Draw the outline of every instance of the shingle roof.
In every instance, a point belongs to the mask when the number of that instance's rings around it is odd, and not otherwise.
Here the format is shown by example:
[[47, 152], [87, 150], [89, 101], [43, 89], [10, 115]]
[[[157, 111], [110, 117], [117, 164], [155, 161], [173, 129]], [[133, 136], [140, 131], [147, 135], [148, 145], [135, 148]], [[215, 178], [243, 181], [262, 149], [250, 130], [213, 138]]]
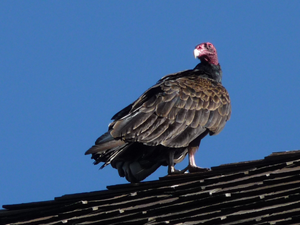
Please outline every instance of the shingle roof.
[[214, 224], [231, 225], [235, 224], [244, 225], [248, 224], [267, 225], [271, 224], [282, 225], [300, 224], [300, 149], [299, 151], [277, 152], [259, 160], [222, 165], [212, 168], [210, 172], [177, 175], [164, 177], [159, 180], [139, 183], [108, 186], [107, 190], [76, 194], [66, 195], [56, 198], [52, 201], [38, 202], [2, 206], [5, 210], [0, 210], [0, 224], [7, 224], [97, 224], [187, 224]]

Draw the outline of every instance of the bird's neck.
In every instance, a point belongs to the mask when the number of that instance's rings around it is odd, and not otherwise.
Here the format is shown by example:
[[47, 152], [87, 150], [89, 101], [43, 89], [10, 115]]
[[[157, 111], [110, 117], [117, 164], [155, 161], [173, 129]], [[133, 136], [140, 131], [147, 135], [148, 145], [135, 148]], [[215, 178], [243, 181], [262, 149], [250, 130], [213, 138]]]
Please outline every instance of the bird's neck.
[[222, 81], [222, 71], [220, 65], [220, 64], [215, 65], [215, 64], [210, 63], [206, 61], [203, 61], [197, 65], [194, 69], [194, 71], [198, 71], [201, 72], [201, 76], [209, 78], [221, 83]]

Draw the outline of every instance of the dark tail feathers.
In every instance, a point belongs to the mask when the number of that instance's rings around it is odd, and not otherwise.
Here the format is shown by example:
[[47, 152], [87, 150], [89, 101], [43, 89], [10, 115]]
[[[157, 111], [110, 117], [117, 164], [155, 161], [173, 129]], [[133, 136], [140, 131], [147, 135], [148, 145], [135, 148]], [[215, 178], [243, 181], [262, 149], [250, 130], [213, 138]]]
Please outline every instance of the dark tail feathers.
[[[127, 143], [121, 140], [116, 140], [107, 132], [97, 139], [94, 146], [87, 150], [85, 154], [92, 154], [92, 159], [94, 159], [94, 165], [101, 162], [105, 163], [100, 167], [103, 168], [111, 163], [112, 167], [117, 169], [121, 177], [125, 177], [130, 182], [135, 183], [143, 180], [155, 171], [159, 166], [168, 164], [168, 156], [170, 149], [165, 147], [161, 145], [155, 146], [148, 146], [141, 143]], [[187, 153], [184, 149], [172, 149], [178, 153], [173, 157], [180, 161], [185, 157], [181, 157]]]

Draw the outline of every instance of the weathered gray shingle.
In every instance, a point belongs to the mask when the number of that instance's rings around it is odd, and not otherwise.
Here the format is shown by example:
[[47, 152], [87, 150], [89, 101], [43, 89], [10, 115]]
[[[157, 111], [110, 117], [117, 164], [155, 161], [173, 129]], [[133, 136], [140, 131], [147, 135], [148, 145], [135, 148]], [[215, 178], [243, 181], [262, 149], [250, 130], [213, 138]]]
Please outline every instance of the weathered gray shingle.
[[178, 175], [164, 177], [159, 180], [134, 184], [128, 184], [108, 186], [108, 190], [68, 195], [56, 198], [52, 201], [38, 202], [3, 206], [4, 210], [0, 210], [0, 224], [7, 224], [114, 224], [194, 224], [214, 224], [231, 225], [236, 224], [243, 225], [250, 224], [267, 225], [274, 224], [278, 225], [289, 224], [300, 224], [300, 151], [275, 152], [261, 160], [228, 164], [214, 167], [209, 172]]

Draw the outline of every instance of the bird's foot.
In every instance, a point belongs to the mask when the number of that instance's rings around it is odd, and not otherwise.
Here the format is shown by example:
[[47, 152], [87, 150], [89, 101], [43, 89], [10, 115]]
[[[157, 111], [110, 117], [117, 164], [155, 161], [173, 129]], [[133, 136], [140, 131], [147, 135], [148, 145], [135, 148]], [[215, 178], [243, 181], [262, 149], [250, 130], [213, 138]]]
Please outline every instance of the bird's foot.
[[190, 165], [188, 166], [183, 170], [181, 172], [183, 171], [183, 173], [188, 170], [190, 172], [188, 173], [202, 172], [206, 172], [212, 170], [208, 168], [197, 167], [199, 166], [192, 166]]
[[169, 175], [173, 175], [181, 174], [185, 173], [180, 170], [174, 170], [173, 172], [169, 173], [167, 174]]
[[175, 166], [170, 166], [168, 169], [168, 175], [172, 175], [181, 174], [185, 172], [185, 171], [178, 170], [173, 167]]
[[212, 170], [209, 168], [195, 167], [190, 167], [189, 170], [190, 173], [199, 172], [206, 172]]

